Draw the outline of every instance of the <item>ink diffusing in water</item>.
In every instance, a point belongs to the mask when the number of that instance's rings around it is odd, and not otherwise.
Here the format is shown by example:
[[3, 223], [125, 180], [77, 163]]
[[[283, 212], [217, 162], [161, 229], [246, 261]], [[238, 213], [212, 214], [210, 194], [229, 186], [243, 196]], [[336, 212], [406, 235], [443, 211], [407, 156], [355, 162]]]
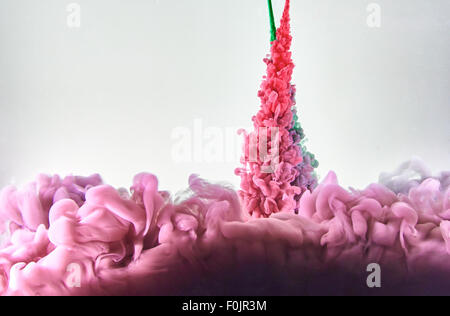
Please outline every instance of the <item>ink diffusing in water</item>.
[[[176, 203], [171, 194], [160, 189], [155, 175], [143, 173], [136, 176], [129, 191], [104, 184], [99, 174], [88, 177], [39, 175], [35, 181], [20, 189], [11, 186], [3, 189], [0, 196], [0, 295], [238, 295], [365, 294], [369, 290], [365, 282], [367, 266], [374, 262], [382, 266], [385, 284], [378, 294], [450, 294], [450, 194], [450, 171], [434, 176], [417, 159], [405, 164], [393, 173], [380, 175], [380, 183], [371, 184], [364, 190], [346, 190], [339, 185], [336, 174], [332, 171], [319, 184], [314, 172], [318, 162], [305, 146], [305, 137], [295, 105], [295, 87], [291, 82], [294, 65], [292, 61], [289, 8], [291, 3], [287, 0], [280, 26], [277, 31], [271, 12], [271, 55], [265, 59], [267, 71], [259, 93], [261, 108], [253, 119], [254, 131], [246, 135], [241, 167], [236, 171], [242, 180], [241, 189], [237, 192], [227, 187], [209, 183], [194, 175], [189, 178], [190, 195]], [[266, 147], [268, 155], [260, 155], [262, 142]]]

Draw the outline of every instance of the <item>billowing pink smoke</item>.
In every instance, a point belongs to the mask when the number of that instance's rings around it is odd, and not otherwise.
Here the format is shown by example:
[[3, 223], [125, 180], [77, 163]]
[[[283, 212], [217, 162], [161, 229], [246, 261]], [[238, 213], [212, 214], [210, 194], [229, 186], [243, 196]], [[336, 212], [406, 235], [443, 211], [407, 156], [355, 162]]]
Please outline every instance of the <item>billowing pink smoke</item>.
[[[268, 73], [260, 94], [263, 108], [254, 119], [255, 132], [247, 136], [244, 164], [249, 162], [250, 170], [240, 169], [238, 173], [242, 176], [242, 190], [238, 193], [223, 186], [210, 184], [195, 176], [189, 178], [190, 197], [175, 203], [170, 194], [159, 189], [157, 178], [150, 174], [136, 175], [131, 190], [117, 189], [103, 183], [99, 175], [86, 178], [80, 177], [39, 176], [37, 180], [20, 190], [9, 186], [0, 192], [0, 295], [111, 295], [217, 294], [234, 295], [331, 294], [364, 294], [367, 289], [365, 276], [367, 264], [376, 263], [383, 267], [383, 293], [417, 294], [427, 279], [433, 287], [424, 289], [439, 294], [450, 293], [450, 172], [435, 177], [417, 161], [403, 165], [394, 174], [383, 174], [380, 178], [381, 184], [373, 184], [363, 190], [346, 190], [338, 185], [336, 176], [332, 171], [317, 188], [313, 175], [314, 159], [302, 146], [303, 135], [295, 113], [294, 87], [290, 83], [293, 67], [290, 51], [288, 0], [282, 23], [272, 47], [272, 57], [267, 59]], [[267, 134], [268, 158], [250, 161], [250, 156], [259, 140], [260, 127], [270, 129]], [[276, 167], [273, 173], [262, 173], [262, 167]], [[272, 149], [279, 149], [279, 165], [270, 160], [277, 160]], [[275, 139], [271, 139], [272, 129], [279, 132]]]
[[297, 120], [297, 115], [295, 107], [295, 87], [291, 84], [291, 80], [294, 67], [290, 50], [292, 39], [290, 32], [290, 18], [289, 13], [290, 1], [286, 0], [285, 8], [280, 26], [276, 33], [276, 39], [272, 42], [270, 58], [264, 60], [267, 65], [267, 74], [264, 78], [259, 95], [261, 99], [261, 109], [253, 119], [255, 131], [245, 136], [244, 155], [241, 159], [244, 167], [236, 170], [237, 174], [241, 176], [241, 189], [239, 193], [245, 210], [255, 217], [267, 217], [274, 213], [289, 211], [298, 211], [300, 198], [302, 194], [308, 190], [312, 190], [316, 185], [316, 179], [313, 173], [317, 163], [312, 155], [306, 152], [306, 148], [301, 144], [304, 139], [303, 131]]
[[98, 176], [87, 178], [70, 177], [65, 178], [41, 176], [33, 183], [20, 190], [10, 187], [3, 189], [0, 198], [0, 230], [7, 235], [6, 243], [0, 251], [0, 293], [4, 295], [37, 295], [164, 294], [182, 293], [183, 289], [194, 288], [240, 267], [251, 267], [244, 275], [257, 271], [259, 267], [271, 267], [263, 272], [266, 277], [280, 272], [290, 275], [282, 280], [297, 280], [295, 286], [300, 286], [305, 277], [337, 267], [344, 267], [345, 271], [364, 271], [364, 265], [375, 262], [387, 267], [398, 280], [432, 269], [444, 273], [450, 272], [450, 201], [449, 172], [440, 177], [404, 182], [410, 189], [408, 193], [397, 194], [381, 184], [374, 184], [361, 191], [347, 191], [338, 185], [335, 174], [331, 172], [314, 192], [306, 191], [300, 202], [299, 215], [292, 212], [280, 212], [263, 219], [252, 219], [241, 207], [237, 194], [232, 190], [221, 186], [209, 184], [194, 176], [190, 178], [191, 196], [180, 203], [174, 203], [167, 192], [158, 191], [157, 178], [149, 173], [136, 176], [130, 193], [102, 184]]

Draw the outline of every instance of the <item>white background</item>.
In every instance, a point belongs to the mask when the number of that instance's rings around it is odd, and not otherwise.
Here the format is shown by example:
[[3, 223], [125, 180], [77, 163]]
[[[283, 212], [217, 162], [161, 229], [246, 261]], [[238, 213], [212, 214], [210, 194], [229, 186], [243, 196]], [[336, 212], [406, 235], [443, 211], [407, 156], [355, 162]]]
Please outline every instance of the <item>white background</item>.
[[[265, 0], [81, 0], [81, 29], [72, 29], [66, 25], [68, 0], [0, 0], [0, 187], [13, 182], [22, 184], [33, 179], [37, 173], [84, 174], [101, 173], [105, 181], [116, 186], [130, 186], [134, 174], [145, 171], [157, 174], [163, 189], [174, 191], [185, 188], [189, 174], [196, 173], [212, 181], [225, 181], [238, 187], [239, 179], [233, 173], [240, 161], [224, 163], [175, 163], [171, 153], [174, 142], [170, 135], [175, 127], [193, 128], [194, 120], [201, 119], [205, 127], [251, 127], [251, 118], [259, 108], [257, 92], [266, 68], [261, 60], [269, 50], [269, 25]], [[378, 30], [367, 26], [367, 5], [372, 1], [354, 0], [292, 0], [293, 55], [296, 65], [294, 81], [297, 85], [301, 120], [309, 140], [308, 146], [321, 163], [319, 173], [323, 178], [330, 169], [335, 170], [343, 185], [361, 188], [377, 180], [379, 172], [388, 171], [415, 155], [420, 156], [435, 172], [450, 168], [450, 147], [450, 0], [376, 0], [382, 9], [382, 25]], [[275, 15], [279, 21], [284, 1], [274, 0]]]

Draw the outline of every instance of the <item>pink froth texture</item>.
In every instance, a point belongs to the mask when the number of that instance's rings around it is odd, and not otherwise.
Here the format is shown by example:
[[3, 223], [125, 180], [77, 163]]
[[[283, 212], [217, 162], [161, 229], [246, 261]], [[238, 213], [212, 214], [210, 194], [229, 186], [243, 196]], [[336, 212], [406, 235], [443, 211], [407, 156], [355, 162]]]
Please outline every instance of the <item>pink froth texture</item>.
[[[297, 211], [300, 206], [300, 197], [305, 191], [313, 189], [315, 185], [312, 172], [311, 161], [304, 157], [301, 146], [299, 145], [300, 139], [296, 138], [293, 132], [294, 123], [295, 88], [291, 83], [294, 66], [290, 50], [292, 39], [290, 32], [289, 0], [287, 0], [280, 26], [277, 31], [277, 39], [272, 43], [270, 56], [263, 61], [267, 64], [267, 72], [258, 94], [261, 100], [261, 110], [253, 117], [254, 131], [249, 134], [245, 134], [244, 154], [241, 160], [243, 167], [236, 170], [237, 174], [241, 176], [241, 189], [239, 193], [244, 209], [254, 217], [267, 217], [274, 213], [285, 211]], [[266, 147], [268, 155], [261, 157], [261, 146]], [[267, 172], [265, 168], [272, 166], [273, 172]], [[256, 158], [251, 152], [257, 152]], [[276, 128], [278, 135], [273, 134]]]
[[[363, 294], [366, 289], [366, 267], [375, 262], [383, 267], [385, 293], [417, 293], [417, 285], [423, 288], [423, 280], [429, 280], [436, 294], [449, 294], [450, 288], [450, 171], [435, 177], [417, 159], [405, 164], [393, 173], [380, 175], [380, 183], [370, 185], [365, 190], [345, 189], [338, 184], [337, 176], [331, 171], [318, 187], [313, 172], [312, 156], [305, 155], [295, 124], [295, 88], [291, 83], [293, 68], [290, 49], [289, 4], [287, 0], [281, 24], [271, 48], [271, 56], [266, 59], [267, 74], [260, 90], [261, 109], [253, 119], [254, 131], [246, 135], [242, 162], [244, 166], [236, 171], [242, 181], [239, 192], [221, 185], [211, 184], [194, 175], [189, 178], [190, 196], [176, 200], [170, 193], [160, 190], [156, 176], [144, 172], [136, 176], [130, 189], [117, 189], [104, 183], [99, 175], [88, 177], [65, 177], [40, 175], [35, 181], [20, 189], [10, 186], [0, 191], [0, 295], [121, 295], [214, 294], [237, 295], [324, 294], [329, 287], [335, 290], [334, 294]], [[250, 161], [251, 147], [261, 141], [260, 128], [267, 128], [269, 158]], [[272, 165], [275, 140], [279, 145], [279, 161], [273, 173], [263, 173], [263, 168]], [[279, 129], [278, 139], [271, 139], [272, 129]]]
[[[346, 190], [339, 186], [335, 174], [331, 172], [312, 193], [308, 191], [301, 197], [299, 214], [287, 211], [272, 214], [269, 218], [253, 219], [241, 207], [238, 196], [232, 189], [208, 183], [193, 175], [189, 180], [191, 196], [175, 204], [167, 192], [159, 191], [157, 178], [150, 174], [141, 174], [135, 177], [131, 192], [102, 184], [99, 176], [62, 178], [42, 176], [21, 190], [11, 187], [3, 189], [0, 196], [0, 218], [1, 232], [7, 237], [0, 251], [0, 294], [5, 295], [52, 295], [173, 294], [193, 285], [248, 265], [251, 272], [262, 266], [268, 266], [267, 275], [282, 271], [299, 282], [313, 271], [325, 271], [331, 267], [345, 267], [345, 271], [362, 271], [364, 265], [375, 262], [387, 267], [398, 279], [412, 277], [430, 269], [447, 274], [450, 269], [447, 263], [450, 258], [450, 202], [449, 173], [443, 173], [441, 177], [404, 181], [402, 187], [411, 187], [407, 193], [397, 193], [380, 184], [373, 184], [364, 190]], [[74, 271], [79, 272], [79, 284], [73, 283]], [[71, 269], [75, 263], [79, 271]]]

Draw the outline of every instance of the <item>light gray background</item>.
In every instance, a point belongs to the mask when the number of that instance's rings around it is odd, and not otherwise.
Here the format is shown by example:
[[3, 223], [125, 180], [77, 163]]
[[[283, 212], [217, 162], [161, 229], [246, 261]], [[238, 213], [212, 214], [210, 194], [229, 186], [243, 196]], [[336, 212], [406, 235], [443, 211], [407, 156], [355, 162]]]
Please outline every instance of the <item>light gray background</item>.
[[[12, 182], [20, 184], [33, 179], [37, 173], [87, 174], [99, 172], [109, 184], [128, 187], [135, 172], [148, 171], [158, 175], [163, 189], [175, 191], [186, 187], [189, 174], [196, 173], [212, 181], [225, 181], [238, 186], [239, 180], [233, 172], [240, 162], [218, 163], [173, 163], [171, 155], [173, 127], [181, 126], [192, 127], [194, 119], [201, 118], [205, 126], [228, 127], [251, 127], [251, 117], [259, 109], [259, 100], [256, 95], [265, 69], [262, 59], [270, 48], [266, 0], [80, 0], [82, 25], [80, 29], [68, 29], [66, 6], [72, 1], [52, 0], [0, 0], [0, 187]], [[352, 0], [292, 0], [293, 55], [296, 65], [294, 81], [297, 85], [301, 119], [309, 140], [308, 148], [317, 155], [321, 165], [318, 173], [323, 177], [331, 169], [336, 171], [343, 185], [361, 188], [378, 179], [379, 172], [393, 170], [398, 164], [414, 155], [422, 157], [434, 171], [449, 169], [450, 155], [450, 58], [450, 0], [384, 0], [374, 1]], [[367, 26], [367, 5], [372, 2], [380, 3], [382, 10], [382, 28], [373, 30]], [[275, 16], [280, 17], [284, 0], [274, 0]]]

